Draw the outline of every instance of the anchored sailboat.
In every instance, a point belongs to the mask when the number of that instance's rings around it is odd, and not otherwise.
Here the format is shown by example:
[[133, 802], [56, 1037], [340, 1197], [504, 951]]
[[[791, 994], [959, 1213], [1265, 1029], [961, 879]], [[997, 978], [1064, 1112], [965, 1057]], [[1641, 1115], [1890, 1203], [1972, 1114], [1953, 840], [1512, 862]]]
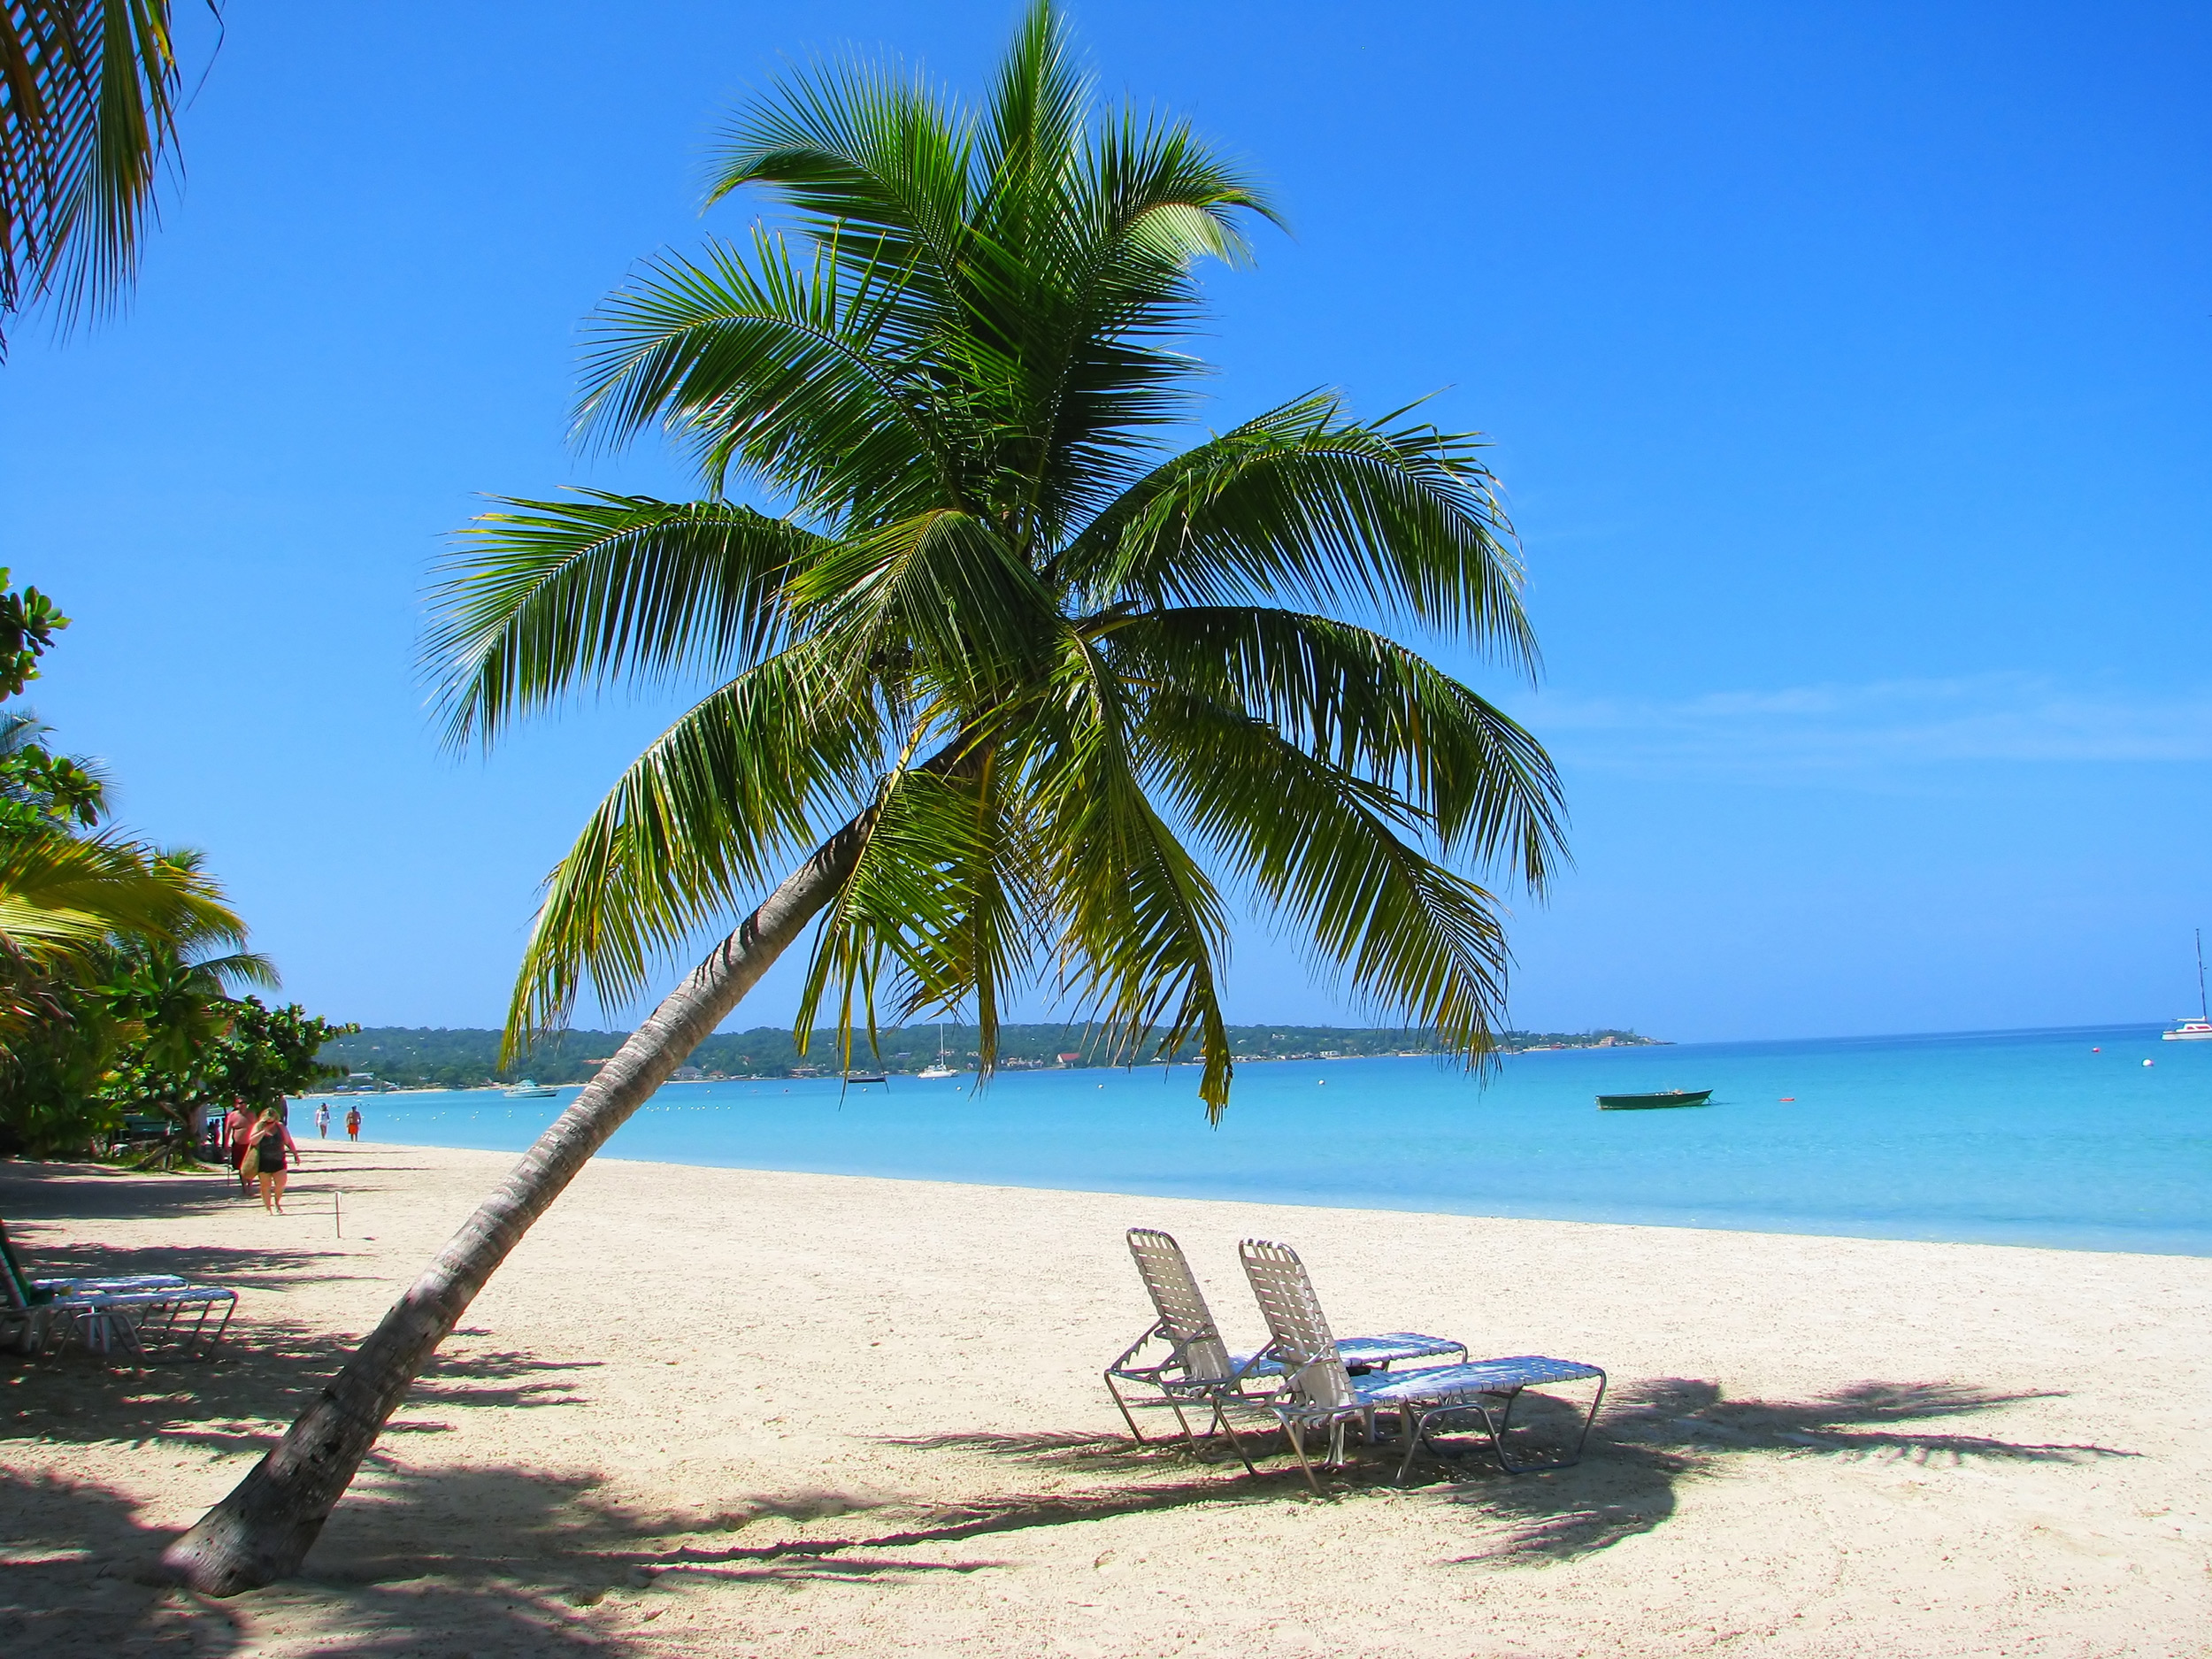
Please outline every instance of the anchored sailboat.
[[2193, 1019], [2185, 1018], [2174, 1028], [2162, 1033], [2163, 1040], [2170, 1041], [2212, 1040], [2212, 1007], [2208, 1007], [2206, 990], [2206, 971], [2202, 951], [2201, 931], [2200, 927], [2195, 931], [2197, 967], [2200, 984], [2200, 1016]]
[[932, 1079], [948, 1078], [958, 1075], [947, 1063], [943, 1029], [941, 1024], [939, 1028], [940, 1044], [940, 1054], [935, 1064], [923, 1068], [917, 1075], [920, 1079]]

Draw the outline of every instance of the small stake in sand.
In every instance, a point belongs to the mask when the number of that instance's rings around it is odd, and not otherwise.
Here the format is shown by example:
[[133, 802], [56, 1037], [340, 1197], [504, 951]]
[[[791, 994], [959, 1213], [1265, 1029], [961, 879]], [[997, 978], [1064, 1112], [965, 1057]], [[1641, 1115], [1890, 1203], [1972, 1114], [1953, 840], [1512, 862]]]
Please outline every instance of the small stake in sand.
[[334, 1188], [334, 1235], [342, 1238], [342, 1190]]

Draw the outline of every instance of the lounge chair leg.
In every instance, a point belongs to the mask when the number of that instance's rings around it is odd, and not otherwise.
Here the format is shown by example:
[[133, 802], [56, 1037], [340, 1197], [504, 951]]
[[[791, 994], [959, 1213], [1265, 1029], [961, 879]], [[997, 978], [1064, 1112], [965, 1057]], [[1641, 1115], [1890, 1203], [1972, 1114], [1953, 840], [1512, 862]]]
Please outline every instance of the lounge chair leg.
[[1217, 1402], [1216, 1423], [1230, 1440], [1233, 1450], [1249, 1475], [1256, 1476], [1257, 1471], [1235, 1429], [1228, 1421], [1219, 1402]]
[[1187, 1417], [1181, 1402], [1171, 1396], [1170, 1404], [1180, 1427], [1187, 1448], [1194, 1459], [1204, 1462], [1206, 1455]]
[[1320, 1488], [1305, 1453], [1302, 1433], [1297, 1419], [1294, 1417], [1284, 1417], [1284, 1425], [1303, 1474], [1315, 1496], [1320, 1495]]
[[[1520, 1390], [1517, 1389], [1508, 1394], [1505, 1409], [1490, 1433], [1500, 1465], [1507, 1473], [1515, 1475], [1563, 1469], [1573, 1466], [1580, 1461], [1596, 1412], [1602, 1402], [1608, 1379], [1603, 1371], [1598, 1374], [1598, 1386], [1571, 1453], [1556, 1459], [1539, 1463], [1514, 1464], [1505, 1451], [1504, 1436]], [[1486, 1427], [1491, 1423], [1487, 1410], [1484, 1414]]]
[[1424, 1439], [1430, 1413], [1417, 1412], [1409, 1405], [1400, 1409], [1400, 1420], [1407, 1442], [1406, 1451], [1394, 1483], [1402, 1486], [1405, 1483]]
[[1105, 1384], [1121, 1413], [1134, 1442], [1141, 1446], [1148, 1444], [1139, 1429], [1132, 1413], [1115, 1384], [1112, 1372], [1104, 1373]]
[[237, 1306], [237, 1299], [234, 1294], [225, 1305], [223, 1315], [212, 1336], [208, 1338], [204, 1347], [200, 1352], [210, 1356], [224, 1339]]

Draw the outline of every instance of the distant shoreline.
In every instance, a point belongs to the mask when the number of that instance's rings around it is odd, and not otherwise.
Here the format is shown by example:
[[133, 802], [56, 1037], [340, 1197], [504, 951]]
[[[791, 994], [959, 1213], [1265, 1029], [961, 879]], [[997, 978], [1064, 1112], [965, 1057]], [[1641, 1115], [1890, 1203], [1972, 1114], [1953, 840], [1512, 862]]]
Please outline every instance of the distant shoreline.
[[[372, 1027], [331, 1043], [323, 1051], [324, 1063], [344, 1066], [353, 1085], [319, 1092], [344, 1094], [511, 1087], [527, 1082], [556, 1087], [580, 1085], [626, 1041], [628, 1033], [572, 1030], [548, 1039], [542, 1049], [512, 1066], [499, 1064], [503, 1033], [483, 1028]], [[783, 1079], [854, 1074], [913, 1076], [942, 1060], [962, 1073], [972, 1073], [979, 1043], [975, 1027], [947, 1025], [896, 1028], [879, 1033], [871, 1054], [856, 1056], [849, 1073], [809, 1056], [839, 1052], [836, 1033], [818, 1029], [802, 1055], [787, 1028], [766, 1027], [710, 1036], [672, 1081]], [[1393, 1028], [1314, 1026], [1285, 1023], [1228, 1027], [1234, 1064], [1388, 1057], [1454, 1059], [1455, 1054], [1424, 1031]], [[1053, 1025], [1010, 1024], [998, 1028], [998, 1071], [1138, 1069], [1164, 1064], [1155, 1057], [1133, 1063], [1110, 1057], [1080, 1033]], [[1513, 1030], [1500, 1033], [1494, 1056], [1672, 1045], [1626, 1028], [1598, 1028], [1575, 1033]], [[1168, 1064], [1195, 1064], [1187, 1052]]]
[[[291, 1097], [296, 1101], [367, 1099], [434, 1094], [486, 1094], [504, 1095], [519, 1083], [494, 1081], [463, 1085], [397, 1085], [374, 1089], [329, 1088]], [[1455, 1057], [1447, 1051], [1430, 1049], [1354, 1055], [1291, 1055], [1235, 1058], [1236, 1067], [1279, 1064], [1328, 1064], [1375, 1059], [1421, 1059], [1448, 1063]], [[661, 1087], [697, 1084], [781, 1081], [838, 1082], [845, 1079], [839, 1073], [812, 1069], [783, 1073], [717, 1073], [669, 1078]], [[1162, 1063], [1150, 1061], [1116, 1066], [1003, 1066], [998, 1069], [1008, 1073], [1087, 1070], [1134, 1071], [1152, 1069]], [[1492, 1050], [1494, 1055], [1505, 1057], [1591, 1051], [1607, 1045], [1562, 1044]], [[865, 1075], [919, 1079], [919, 1069], [885, 1067], [865, 1071]], [[1620, 1048], [1678, 1047], [1669, 1040], [1647, 1039], [1637, 1043], [1613, 1045]], [[543, 1086], [559, 1088], [582, 1088], [583, 1081], [575, 1080]], [[974, 1077], [974, 1068], [956, 1067], [954, 1076]], [[1196, 1061], [1178, 1058], [1171, 1065], [1194, 1065]]]

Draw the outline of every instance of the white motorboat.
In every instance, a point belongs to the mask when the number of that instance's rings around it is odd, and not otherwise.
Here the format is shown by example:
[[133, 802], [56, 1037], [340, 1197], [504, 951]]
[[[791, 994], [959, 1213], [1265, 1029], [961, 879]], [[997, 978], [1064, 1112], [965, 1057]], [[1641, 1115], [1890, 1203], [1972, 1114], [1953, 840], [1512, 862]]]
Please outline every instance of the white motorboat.
[[2165, 1031], [2162, 1034], [2165, 1041], [2212, 1041], [2212, 1008], [2208, 1007], [2206, 991], [2206, 973], [2201, 945], [2201, 928], [2196, 930], [2197, 964], [2200, 982], [2200, 1015], [2194, 1018], [2184, 1018], [2172, 1029]]
[[525, 1079], [516, 1085], [506, 1089], [503, 1094], [506, 1098], [518, 1099], [553, 1098], [557, 1091], [553, 1087], [539, 1085], [532, 1079]]

